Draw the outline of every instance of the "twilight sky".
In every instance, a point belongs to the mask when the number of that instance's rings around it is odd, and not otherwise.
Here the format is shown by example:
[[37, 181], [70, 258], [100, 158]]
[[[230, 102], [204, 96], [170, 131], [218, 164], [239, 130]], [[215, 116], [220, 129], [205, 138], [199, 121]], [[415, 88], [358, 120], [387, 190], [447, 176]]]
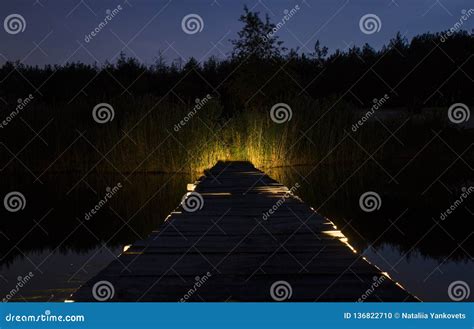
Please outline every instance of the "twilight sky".
[[[235, 37], [241, 25], [238, 21], [244, 5], [263, 14], [268, 13], [274, 23], [283, 19], [285, 9], [290, 10], [298, 4], [300, 9], [277, 33], [288, 48], [300, 47], [303, 52], [311, 52], [317, 39], [332, 50], [354, 45], [361, 45], [367, 42], [377, 49], [398, 31], [410, 38], [414, 35], [429, 31], [433, 32], [449, 29], [460, 20], [463, 9], [474, 8], [474, 1], [457, 0], [260, 0], [56, 0], [2, 0], [0, 4], [1, 24], [10, 14], [18, 14], [24, 17], [26, 24], [24, 32], [13, 34], [7, 33], [3, 23], [0, 29], [0, 63], [10, 60], [20, 60], [26, 64], [62, 64], [67, 61], [77, 61], [102, 64], [105, 60], [114, 61], [121, 50], [150, 65], [160, 49], [168, 62], [181, 56], [185, 60], [192, 56], [200, 60], [213, 55], [221, 58], [229, 54], [231, 47], [229, 40]], [[186, 34], [181, 27], [182, 18], [190, 13], [201, 16], [204, 24], [202, 31], [194, 34]], [[364, 34], [359, 27], [359, 21], [365, 14], [376, 14], [381, 20], [381, 30], [372, 34]], [[122, 5], [122, 10], [88, 43], [83, 40], [92, 31], [105, 19], [107, 10], [111, 10]], [[471, 31], [474, 27], [474, 15], [464, 23], [464, 29]]]

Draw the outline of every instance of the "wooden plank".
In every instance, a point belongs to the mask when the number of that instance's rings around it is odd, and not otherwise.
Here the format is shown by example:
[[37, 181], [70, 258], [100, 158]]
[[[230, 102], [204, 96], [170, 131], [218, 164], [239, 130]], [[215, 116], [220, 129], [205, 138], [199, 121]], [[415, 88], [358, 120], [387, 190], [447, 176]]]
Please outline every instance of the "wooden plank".
[[217, 274], [240, 275], [250, 275], [254, 273], [292, 274], [294, 268], [299, 268], [300, 273], [326, 274], [333, 273], [337, 274], [349, 267], [354, 273], [378, 275], [378, 270], [362, 260], [353, 263], [354, 259], [348, 255], [344, 257], [332, 257], [332, 253], [326, 251], [317, 257], [312, 253], [295, 253], [291, 254], [282, 252], [271, 255], [266, 253], [252, 254], [241, 253], [223, 254], [208, 254], [204, 256], [199, 253], [177, 254], [168, 254], [164, 255], [152, 254], [133, 255], [129, 254], [123, 255], [120, 260], [113, 261], [104, 271], [103, 275], [114, 276], [132, 275], [130, 276], [166, 275], [172, 269], [181, 275], [196, 275], [195, 268], [208, 268], [209, 272]]
[[[363, 296], [372, 285], [374, 281], [372, 274], [364, 275], [357, 275], [352, 273], [317, 275], [317, 281], [313, 274], [305, 274], [297, 273], [292, 275], [274, 274], [276, 275], [260, 274], [252, 276], [211, 274], [208, 280], [197, 289], [195, 293], [190, 296], [189, 301], [273, 301], [270, 292], [272, 283], [279, 281], [287, 281], [291, 286], [292, 293], [288, 301], [356, 301]], [[141, 276], [137, 278], [133, 276], [111, 277], [105, 276], [104, 279], [112, 283], [115, 288], [115, 294], [111, 301], [179, 301], [193, 289], [196, 282], [196, 277], [201, 278], [206, 272], [199, 275], [185, 276], [178, 277], [172, 273], [166, 276]], [[414, 301], [414, 298], [387, 279], [383, 281], [373, 294], [369, 294], [366, 301]], [[76, 294], [77, 300], [93, 300], [91, 295], [92, 285], [88, 284]]]

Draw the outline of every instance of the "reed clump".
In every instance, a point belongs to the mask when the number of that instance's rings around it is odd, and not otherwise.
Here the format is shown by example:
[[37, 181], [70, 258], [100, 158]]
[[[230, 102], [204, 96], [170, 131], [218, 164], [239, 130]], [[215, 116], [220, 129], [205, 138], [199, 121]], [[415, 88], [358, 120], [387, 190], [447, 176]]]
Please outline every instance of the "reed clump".
[[[407, 147], [397, 144], [389, 132], [398, 130], [398, 136], [410, 136], [410, 145], [421, 143], [433, 134], [419, 122], [404, 123], [405, 117], [388, 120], [382, 125], [374, 120], [366, 122], [364, 126], [354, 132], [350, 128], [361, 116], [353, 107], [336, 97], [319, 100], [302, 97], [285, 98], [277, 101], [287, 104], [291, 112], [288, 120], [278, 123], [270, 116], [272, 104], [243, 108], [229, 116], [218, 98], [209, 96], [206, 102], [201, 104], [203, 99], [185, 103], [181, 101], [152, 96], [104, 100], [114, 108], [114, 119], [101, 124], [93, 120], [91, 112], [95, 104], [88, 102], [76, 102], [72, 105], [62, 104], [44, 105], [35, 103], [2, 130], [3, 147], [0, 151], [4, 160], [1, 166], [7, 171], [20, 171], [29, 170], [43, 174], [47, 172], [118, 172], [127, 173], [150, 172], [199, 172], [214, 165], [218, 160], [247, 160], [262, 168], [314, 164], [322, 162], [344, 163], [348, 162], [355, 163], [370, 159], [397, 157], [407, 153]], [[39, 133], [36, 137], [28, 125]]]

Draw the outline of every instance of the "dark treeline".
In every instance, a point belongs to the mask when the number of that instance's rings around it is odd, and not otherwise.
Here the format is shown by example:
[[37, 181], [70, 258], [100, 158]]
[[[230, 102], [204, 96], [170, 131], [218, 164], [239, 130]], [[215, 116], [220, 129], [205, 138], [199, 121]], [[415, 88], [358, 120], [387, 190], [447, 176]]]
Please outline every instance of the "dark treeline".
[[285, 96], [305, 95], [316, 99], [334, 96], [341, 97], [357, 106], [367, 106], [375, 98], [379, 98], [386, 94], [392, 94], [390, 106], [405, 107], [410, 111], [418, 111], [425, 107], [450, 105], [454, 102], [474, 103], [471, 76], [474, 71], [474, 61], [470, 58], [474, 52], [474, 36], [465, 31], [459, 31], [447, 37], [446, 32], [421, 34], [410, 41], [398, 34], [379, 50], [374, 50], [369, 44], [344, 50], [330, 51], [316, 42], [311, 53], [293, 49], [287, 50], [277, 36], [269, 37], [268, 33], [275, 27], [272, 23], [245, 9], [245, 13], [240, 18], [244, 26], [236, 40], [231, 40], [234, 48], [228, 59], [222, 60], [212, 57], [200, 63], [192, 57], [186, 62], [181, 59], [168, 62], [162, 55], [158, 55], [154, 64], [148, 66], [122, 53], [116, 62], [99, 66], [80, 63], [68, 63], [64, 65], [29, 66], [16, 62], [7, 62], [0, 68], [0, 97], [13, 101], [30, 93], [41, 93], [40, 98], [46, 102], [69, 102], [86, 97], [93, 100], [108, 99], [121, 95], [141, 95], [170, 96], [189, 101], [209, 93], [218, 96], [227, 111], [249, 107], [258, 107], [261, 103], [272, 102]]

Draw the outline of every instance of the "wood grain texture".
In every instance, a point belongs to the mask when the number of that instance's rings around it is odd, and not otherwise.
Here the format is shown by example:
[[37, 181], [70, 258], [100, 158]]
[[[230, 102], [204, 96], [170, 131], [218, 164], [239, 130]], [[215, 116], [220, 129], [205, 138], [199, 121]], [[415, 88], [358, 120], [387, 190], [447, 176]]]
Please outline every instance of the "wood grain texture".
[[247, 162], [219, 162], [195, 183], [194, 192], [202, 198], [202, 207], [196, 211], [189, 212], [181, 205], [170, 214], [163, 225], [151, 233], [145, 240], [137, 241], [96, 276], [77, 290], [70, 299], [76, 301], [94, 301], [93, 288], [96, 283], [102, 281], [110, 281], [114, 291], [112, 301], [272, 301], [271, 286], [278, 281], [285, 281], [292, 288], [286, 301], [356, 301], [361, 298], [368, 301], [416, 301], [417, 299], [387, 277], [348, 246], [341, 232], [335, 230], [331, 222], [319, 215], [301, 200], [290, 192], [290, 188], [283, 186]]

